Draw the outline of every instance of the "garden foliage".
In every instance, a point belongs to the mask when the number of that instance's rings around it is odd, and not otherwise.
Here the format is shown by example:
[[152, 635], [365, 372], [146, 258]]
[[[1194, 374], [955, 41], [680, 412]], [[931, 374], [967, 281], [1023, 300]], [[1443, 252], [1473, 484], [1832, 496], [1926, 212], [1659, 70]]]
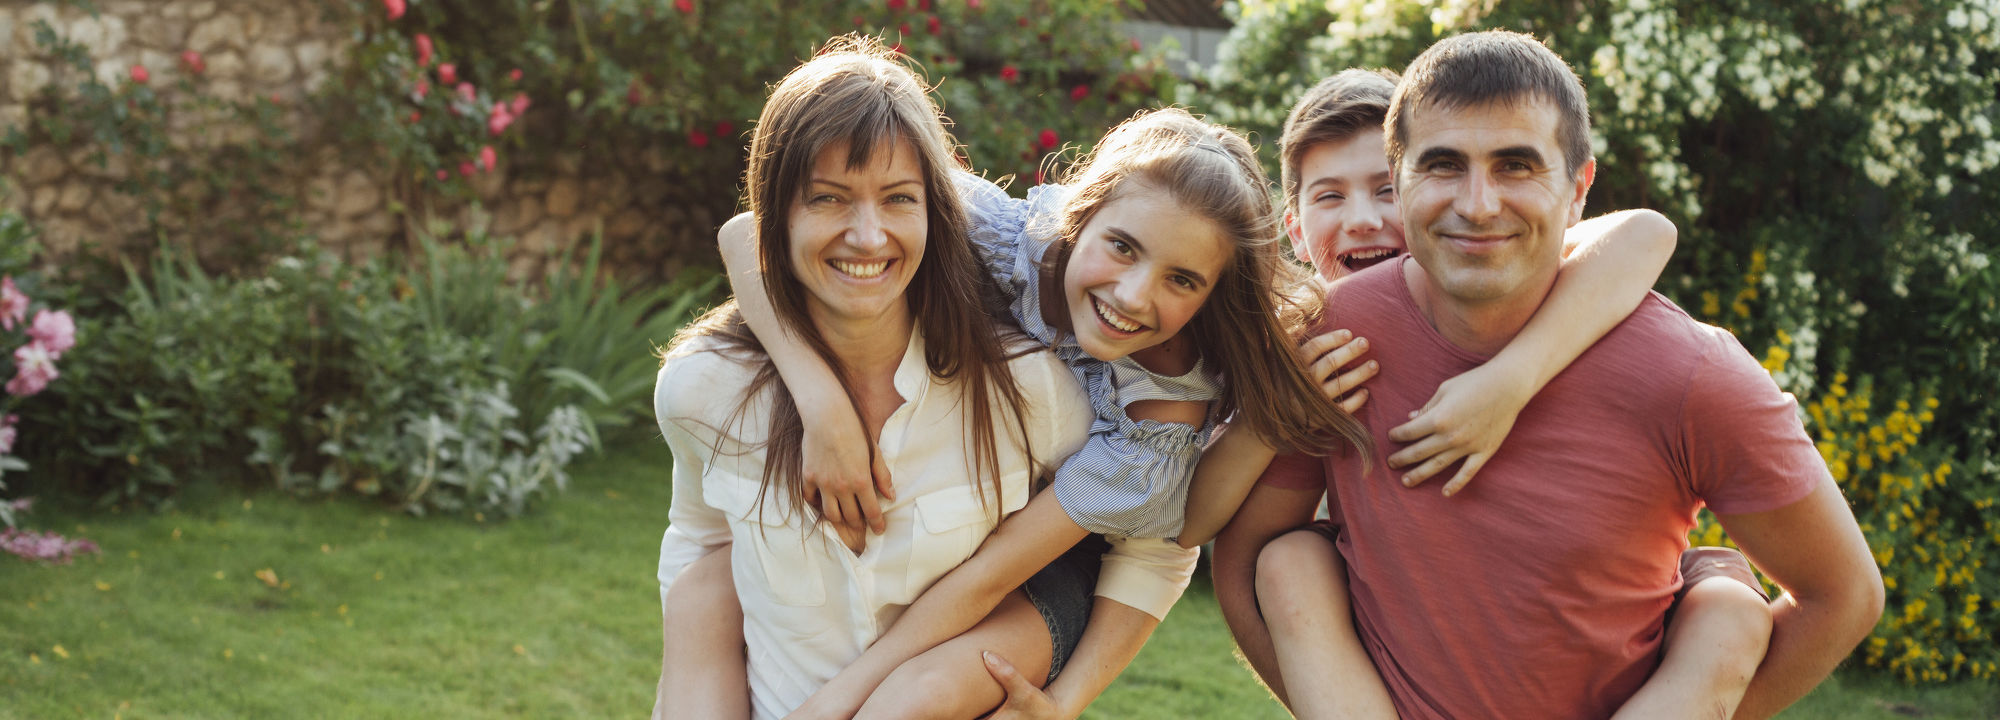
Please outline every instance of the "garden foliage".
[[[1992, 599], [2000, 595], [2000, 523], [1991, 507], [2000, 491], [2000, 305], [2000, 270], [1990, 262], [2000, 235], [2000, 187], [1989, 178], [2000, 159], [2000, 7], [1990, 2], [1865, 0], [1780, 4], [1719, 0], [1616, 0], [1604, 3], [1374, 0], [1271, 0], [1246, 3], [1204, 96], [1215, 119], [1274, 138], [1292, 99], [1318, 79], [1350, 65], [1399, 69], [1439, 36], [1496, 26], [1534, 33], [1570, 62], [1584, 80], [1596, 113], [1593, 144], [1600, 165], [1592, 206], [1659, 208], [1681, 225], [1680, 252], [1659, 287], [1698, 318], [1732, 329], [1805, 409], [1805, 420], [1877, 554], [1889, 591], [1888, 609], [1862, 657], [1911, 683], [2000, 675], [2000, 646], [1986, 630], [2000, 624]], [[1696, 538], [1719, 543], [1721, 531], [1705, 521]]]

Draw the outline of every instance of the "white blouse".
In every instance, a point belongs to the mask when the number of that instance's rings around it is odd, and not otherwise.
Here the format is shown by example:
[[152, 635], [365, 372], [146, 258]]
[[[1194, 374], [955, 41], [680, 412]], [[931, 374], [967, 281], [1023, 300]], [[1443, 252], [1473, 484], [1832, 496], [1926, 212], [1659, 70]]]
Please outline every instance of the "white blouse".
[[[772, 390], [768, 388], [736, 412], [755, 367], [701, 339], [673, 352], [659, 373], [655, 396], [656, 416], [674, 456], [673, 497], [658, 570], [663, 598], [680, 570], [712, 549], [733, 542], [732, 573], [744, 614], [753, 707], [757, 717], [782, 718], [861, 654], [931, 584], [971, 556], [1004, 515], [1025, 506], [1039, 468], [1031, 468], [1016, 429], [996, 408], [994, 420], [1002, 491], [997, 504], [987, 483], [967, 479], [972, 464], [961, 388], [929, 375], [920, 332], [914, 332], [893, 381], [905, 401], [885, 422], [879, 446], [896, 485], [897, 499], [882, 506], [888, 531], [870, 538], [860, 555], [849, 551], [826, 524], [808, 525], [776, 489], [759, 496]], [[1093, 419], [1092, 408], [1066, 366], [1045, 349], [1009, 361], [1026, 402], [1027, 444], [1041, 468], [1053, 467], [1083, 444]], [[1169, 541], [1113, 541], [1096, 592], [1161, 618], [1186, 586], [1195, 557]]]

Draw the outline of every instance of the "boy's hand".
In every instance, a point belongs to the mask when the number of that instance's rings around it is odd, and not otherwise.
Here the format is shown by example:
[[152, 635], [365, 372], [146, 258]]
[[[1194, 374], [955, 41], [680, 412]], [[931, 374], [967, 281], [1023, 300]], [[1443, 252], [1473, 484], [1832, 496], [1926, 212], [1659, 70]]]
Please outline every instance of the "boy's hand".
[[1443, 488], [1444, 496], [1454, 495], [1472, 479], [1499, 448], [1531, 395], [1529, 386], [1488, 363], [1443, 382], [1423, 408], [1410, 414], [1412, 420], [1389, 431], [1391, 440], [1412, 444], [1387, 458], [1391, 468], [1415, 466], [1403, 475], [1403, 485], [1413, 488], [1463, 458], [1465, 464]]
[[876, 495], [877, 491], [888, 500], [895, 499], [890, 475], [885, 463], [860, 426], [859, 418], [850, 411], [828, 418], [805, 422], [802, 445], [802, 491], [806, 502], [820, 508], [824, 517], [845, 530], [844, 535], [860, 535], [865, 527], [879, 534], [887, 529]]
[[1299, 358], [1309, 377], [1320, 384], [1326, 396], [1350, 414], [1357, 412], [1367, 400], [1367, 389], [1356, 389], [1362, 383], [1376, 375], [1379, 370], [1378, 364], [1371, 360], [1356, 366], [1355, 361], [1369, 350], [1366, 338], [1354, 338], [1350, 331], [1341, 329], [1311, 338], [1299, 347]]

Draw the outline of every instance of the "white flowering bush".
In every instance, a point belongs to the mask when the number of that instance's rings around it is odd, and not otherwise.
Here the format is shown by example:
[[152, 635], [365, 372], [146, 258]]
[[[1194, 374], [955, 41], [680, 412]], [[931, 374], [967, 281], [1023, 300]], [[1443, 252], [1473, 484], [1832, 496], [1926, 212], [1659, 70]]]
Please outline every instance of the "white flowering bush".
[[[1850, 0], [1785, 4], [1724, 0], [1610, 0], [1598, 3], [1375, 0], [1243, 0], [1220, 67], [1183, 92], [1217, 120], [1275, 139], [1292, 100], [1318, 79], [1349, 66], [1401, 68], [1439, 37], [1473, 29], [1504, 28], [1533, 33], [1571, 63], [1585, 82], [1594, 112], [1593, 148], [1601, 165], [1590, 200], [1594, 208], [1649, 207], [1667, 213], [1682, 229], [1680, 252], [1659, 287], [1697, 317], [1730, 329], [1803, 404], [1807, 425], [1854, 506], [1889, 584], [1889, 607], [1861, 658], [1908, 682], [1934, 682], [2000, 673], [2000, 650], [1989, 629], [2000, 621], [1991, 599], [2000, 594], [2000, 527], [1991, 517], [2000, 488], [2000, 371], [2000, 299], [2000, 189], [1987, 178], [2000, 161], [2000, 4], [1994, 0]], [[1704, 524], [1697, 538], [1723, 543], [1719, 530]]]

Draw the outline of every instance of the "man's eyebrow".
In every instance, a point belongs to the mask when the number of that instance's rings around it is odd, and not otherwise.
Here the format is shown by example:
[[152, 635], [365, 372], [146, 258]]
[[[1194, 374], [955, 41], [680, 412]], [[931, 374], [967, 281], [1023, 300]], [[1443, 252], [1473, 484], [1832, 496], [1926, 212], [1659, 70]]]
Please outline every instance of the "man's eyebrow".
[[1498, 159], [1515, 159], [1525, 161], [1532, 165], [1539, 166], [1547, 164], [1542, 155], [1536, 148], [1530, 146], [1510, 146], [1495, 151], [1491, 154]]
[[[1107, 227], [1106, 232], [1115, 236], [1124, 243], [1133, 247], [1136, 252], [1144, 253], [1145, 249], [1144, 245], [1128, 232], [1120, 227]], [[1209, 285], [1211, 281], [1204, 274], [1188, 268], [1175, 266], [1171, 268], [1174, 272], [1187, 276], [1199, 286]]]
[[1432, 147], [1424, 150], [1420, 153], [1415, 162], [1418, 167], [1422, 167], [1432, 162], [1440, 160], [1454, 160], [1463, 161], [1466, 157], [1464, 153], [1454, 148], [1444, 147]]

